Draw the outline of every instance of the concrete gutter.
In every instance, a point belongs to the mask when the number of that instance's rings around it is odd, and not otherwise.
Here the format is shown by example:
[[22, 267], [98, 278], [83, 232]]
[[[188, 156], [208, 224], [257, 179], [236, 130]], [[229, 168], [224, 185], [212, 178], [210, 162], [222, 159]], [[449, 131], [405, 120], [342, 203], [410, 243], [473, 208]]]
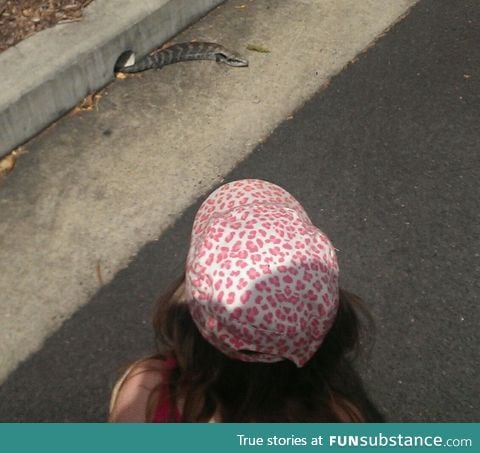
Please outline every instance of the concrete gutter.
[[0, 158], [33, 136], [72, 108], [90, 92], [98, 90], [113, 79], [113, 69], [120, 55], [131, 50], [138, 59], [166, 41], [224, 0], [152, 0], [137, 2], [126, 0], [97, 0], [84, 10], [84, 18], [80, 22], [61, 25], [40, 32], [0, 54]]

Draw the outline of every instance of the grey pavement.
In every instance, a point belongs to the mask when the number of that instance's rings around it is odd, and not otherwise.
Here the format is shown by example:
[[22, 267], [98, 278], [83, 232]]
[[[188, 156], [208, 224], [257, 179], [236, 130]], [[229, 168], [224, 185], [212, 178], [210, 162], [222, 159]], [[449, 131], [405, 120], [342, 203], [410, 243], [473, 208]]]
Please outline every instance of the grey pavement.
[[71, 109], [89, 93], [103, 87], [114, 79], [114, 67], [120, 58], [128, 55], [139, 59], [157, 45], [166, 41], [221, 2], [217, 0], [190, 1], [186, 0], [151, 0], [147, 2], [132, 2], [128, 0], [97, 0], [84, 10], [83, 20], [77, 22], [60, 25], [42, 31], [8, 49], [0, 54], [0, 65], [2, 72], [0, 83], [0, 157], [27, 140]]
[[[343, 286], [365, 298], [371, 307], [377, 323], [376, 345], [360, 367], [372, 397], [390, 421], [480, 421], [479, 366], [480, 361], [479, 304], [480, 237], [479, 224], [480, 65], [480, 13], [474, 0], [444, 2], [421, 0], [410, 13], [317, 93], [224, 177], [225, 181], [248, 177], [262, 178], [279, 183], [301, 200], [315, 223], [325, 230], [338, 248]], [[133, 259], [46, 339], [43, 347], [18, 366], [0, 387], [0, 420], [97, 421], [104, 420], [110, 387], [122, 366], [153, 349], [149, 320], [154, 299], [182, 269], [192, 218], [205, 194], [213, 188], [211, 183], [156, 240], [147, 241]], [[25, 166], [33, 172], [35, 161]]]
[[[218, 42], [248, 57], [249, 68], [233, 68], [207, 61], [178, 64], [115, 81], [103, 90], [94, 110], [68, 115], [27, 144], [28, 153], [21, 156], [14, 170], [0, 186], [0, 295], [0, 383], [24, 359], [41, 347], [44, 340], [128, 264], [146, 242], [156, 239], [199, 196], [216, 184], [282, 121], [298, 108], [344, 66], [409, 9], [413, 0], [369, 0], [360, 4], [355, 0], [296, 0], [255, 0], [246, 4], [239, 0], [224, 3], [177, 37], [175, 41], [201, 40]], [[249, 43], [258, 43], [271, 49], [269, 54], [246, 51]]]

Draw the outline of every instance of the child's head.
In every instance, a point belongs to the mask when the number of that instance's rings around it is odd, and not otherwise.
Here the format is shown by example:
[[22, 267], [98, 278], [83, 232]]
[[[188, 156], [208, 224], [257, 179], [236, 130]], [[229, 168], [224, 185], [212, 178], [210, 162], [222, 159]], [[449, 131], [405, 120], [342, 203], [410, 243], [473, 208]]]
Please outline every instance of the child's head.
[[186, 269], [186, 295], [193, 318], [203, 337], [229, 357], [244, 361], [263, 362], [275, 362], [287, 359], [301, 367], [309, 360], [320, 346], [334, 320], [338, 305], [338, 267], [334, 248], [325, 234], [315, 227], [298, 201], [282, 188], [262, 180], [241, 180], [224, 185], [210, 195], [200, 208], [194, 222]]
[[[344, 386], [358, 381], [345, 355], [357, 347], [359, 326], [355, 308], [357, 298], [338, 288], [338, 266], [334, 248], [324, 233], [314, 226], [298, 201], [282, 188], [261, 180], [240, 180], [220, 187], [207, 198], [198, 211], [194, 222], [185, 275], [175, 288], [160, 301], [154, 323], [161, 351], [175, 353], [180, 369], [177, 376], [178, 391], [185, 395], [185, 416], [192, 421], [208, 419], [215, 407], [221, 406], [224, 420], [332, 420], [337, 417], [329, 402], [336, 393], [345, 396], [350, 391]], [[351, 407], [347, 403], [342, 410], [349, 413]]]

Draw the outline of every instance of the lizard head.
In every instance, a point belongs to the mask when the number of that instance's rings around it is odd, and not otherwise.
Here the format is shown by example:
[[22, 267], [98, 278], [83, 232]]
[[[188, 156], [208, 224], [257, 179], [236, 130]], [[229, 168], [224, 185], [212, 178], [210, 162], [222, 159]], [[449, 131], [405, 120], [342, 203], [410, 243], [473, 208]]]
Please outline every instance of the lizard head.
[[218, 52], [214, 55], [216, 56], [216, 61], [219, 62], [232, 66], [237, 67], [244, 67], [248, 66], [248, 60], [242, 58], [225, 52]]

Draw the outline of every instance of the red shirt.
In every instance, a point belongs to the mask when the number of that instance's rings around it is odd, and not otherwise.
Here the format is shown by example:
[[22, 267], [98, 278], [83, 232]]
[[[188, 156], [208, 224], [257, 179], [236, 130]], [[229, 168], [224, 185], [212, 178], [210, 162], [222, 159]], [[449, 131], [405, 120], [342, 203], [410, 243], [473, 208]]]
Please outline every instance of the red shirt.
[[177, 408], [172, 406], [171, 397], [169, 393], [169, 388], [168, 384], [171, 372], [173, 370], [177, 367], [177, 362], [175, 358], [170, 358], [165, 361], [163, 372], [163, 376], [160, 391], [160, 396], [152, 422], [156, 423], [160, 423], [183, 422], [182, 417]]

